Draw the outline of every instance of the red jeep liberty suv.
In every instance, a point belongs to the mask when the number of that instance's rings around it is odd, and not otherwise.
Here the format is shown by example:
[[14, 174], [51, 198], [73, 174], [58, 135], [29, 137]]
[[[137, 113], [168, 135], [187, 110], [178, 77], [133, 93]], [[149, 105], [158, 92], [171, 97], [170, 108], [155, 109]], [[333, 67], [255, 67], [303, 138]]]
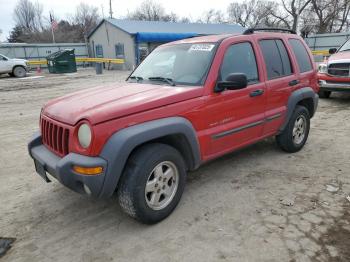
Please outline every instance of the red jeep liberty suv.
[[49, 101], [42, 109], [40, 119], [40, 132], [34, 135], [28, 146], [30, 155], [34, 160], [37, 173], [49, 182], [48, 173], [73, 191], [100, 198], [112, 196], [116, 191], [122, 209], [131, 216], [144, 223], [156, 223], [169, 215], [179, 202], [185, 186], [187, 172], [196, 169], [203, 163], [268, 137], [275, 136], [278, 144], [285, 152], [297, 152], [303, 147], [309, 134], [310, 120], [315, 113], [318, 102], [317, 71], [310, 51], [302, 39], [294, 33], [256, 32], [267, 29], [248, 29], [243, 34], [206, 36], [178, 41], [162, 45], [153, 51], [122, 84], [118, 83], [77, 92]]

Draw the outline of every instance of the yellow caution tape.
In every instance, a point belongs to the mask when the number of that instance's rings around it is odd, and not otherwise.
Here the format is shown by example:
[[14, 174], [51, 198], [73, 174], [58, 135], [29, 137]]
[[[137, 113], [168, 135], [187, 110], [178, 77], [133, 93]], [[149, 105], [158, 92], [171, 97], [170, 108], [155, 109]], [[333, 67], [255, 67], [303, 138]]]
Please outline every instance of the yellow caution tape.
[[312, 53], [314, 55], [319, 55], [328, 56], [329, 55], [329, 51], [327, 50], [313, 50]]
[[[126, 60], [122, 59], [118, 59], [102, 58], [76, 58], [76, 62], [82, 63], [83, 62], [98, 62], [103, 63], [120, 64], [124, 64]], [[33, 65], [45, 65], [47, 64], [47, 60], [30, 60], [29, 59], [28, 64]]]

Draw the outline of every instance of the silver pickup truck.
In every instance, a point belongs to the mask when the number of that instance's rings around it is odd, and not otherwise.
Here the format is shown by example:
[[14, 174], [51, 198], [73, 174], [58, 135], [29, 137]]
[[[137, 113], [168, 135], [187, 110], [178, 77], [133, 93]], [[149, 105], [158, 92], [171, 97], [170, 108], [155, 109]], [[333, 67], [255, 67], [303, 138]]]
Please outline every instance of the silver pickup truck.
[[8, 73], [10, 76], [21, 77], [25, 77], [28, 69], [28, 61], [23, 59], [12, 59], [0, 54], [0, 74], [4, 74]]

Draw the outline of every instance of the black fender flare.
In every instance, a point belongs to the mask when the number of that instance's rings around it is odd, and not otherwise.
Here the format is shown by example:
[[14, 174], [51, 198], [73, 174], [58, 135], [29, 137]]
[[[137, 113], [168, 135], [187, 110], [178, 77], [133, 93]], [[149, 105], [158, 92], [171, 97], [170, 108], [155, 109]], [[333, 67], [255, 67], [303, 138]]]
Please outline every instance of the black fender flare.
[[287, 106], [287, 110], [285, 122], [283, 124], [280, 128], [280, 133], [284, 130], [288, 123], [290, 119], [297, 104], [301, 101], [305, 99], [311, 98], [313, 101], [313, 105], [314, 107], [310, 117], [314, 117], [313, 116], [317, 109], [318, 103], [318, 94], [310, 87], [305, 87], [292, 92], [288, 100]]
[[100, 157], [104, 158], [108, 163], [107, 173], [104, 182], [100, 195], [100, 198], [109, 197], [114, 193], [128, 158], [132, 151], [137, 147], [149, 141], [169, 135], [181, 134], [185, 137], [191, 149], [192, 158], [192, 165], [188, 168], [191, 170], [196, 169], [201, 164], [200, 148], [196, 132], [190, 121], [182, 117], [169, 117], [139, 124], [119, 130], [110, 137], [104, 146], [101, 152]]

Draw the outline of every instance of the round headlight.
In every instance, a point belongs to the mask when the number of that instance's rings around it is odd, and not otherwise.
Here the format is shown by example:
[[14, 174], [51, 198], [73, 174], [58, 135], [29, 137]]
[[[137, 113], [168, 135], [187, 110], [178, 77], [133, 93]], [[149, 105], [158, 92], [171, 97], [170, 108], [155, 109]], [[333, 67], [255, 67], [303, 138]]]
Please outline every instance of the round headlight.
[[318, 72], [323, 74], [327, 73], [327, 64], [320, 64], [318, 67]]
[[90, 146], [92, 135], [90, 127], [86, 124], [81, 124], [78, 131], [78, 138], [80, 145], [84, 148], [88, 148]]

